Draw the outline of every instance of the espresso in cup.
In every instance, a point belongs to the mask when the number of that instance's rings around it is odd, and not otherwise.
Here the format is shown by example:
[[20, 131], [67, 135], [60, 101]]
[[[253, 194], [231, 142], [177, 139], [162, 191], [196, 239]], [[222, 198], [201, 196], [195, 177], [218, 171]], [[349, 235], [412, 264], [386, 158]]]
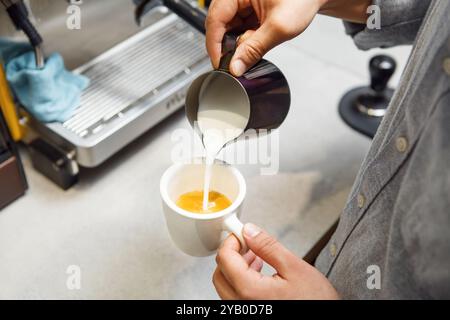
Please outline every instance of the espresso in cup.
[[182, 209], [193, 213], [204, 214], [218, 212], [224, 210], [229, 207], [232, 203], [226, 196], [221, 193], [214, 191], [209, 191], [208, 199], [208, 203], [206, 207], [204, 205], [204, 191], [194, 191], [192, 192], [184, 193], [177, 199], [176, 205]]
[[[225, 232], [231, 232], [238, 238], [241, 243], [242, 252], [246, 252], [247, 247], [242, 234], [243, 226], [239, 219], [246, 193], [246, 185], [242, 174], [235, 168], [222, 162], [217, 161], [211, 166], [213, 178], [211, 182], [210, 190], [216, 191], [209, 193], [208, 212], [202, 211], [203, 201], [203, 179], [207, 165], [204, 161], [199, 162], [195, 161], [191, 163], [178, 163], [168, 168], [161, 178], [160, 187], [163, 209], [169, 233], [174, 243], [184, 252], [193, 256], [206, 256], [214, 254], [226, 236]], [[214, 201], [214, 206], [210, 203]]]

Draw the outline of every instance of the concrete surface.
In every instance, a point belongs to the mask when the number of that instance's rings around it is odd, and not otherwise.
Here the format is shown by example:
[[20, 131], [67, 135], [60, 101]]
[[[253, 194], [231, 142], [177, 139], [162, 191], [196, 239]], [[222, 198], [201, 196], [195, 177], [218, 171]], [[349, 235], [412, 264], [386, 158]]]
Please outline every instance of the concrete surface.
[[[179, 112], [128, 147], [98, 169], [82, 171], [80, 184], [65, 193], [34, 170], [24, 152], [24, 160], [30, 188], [25, 196], [0, 212], [0, 298], [5, 299], [186, 299], [218, 298], [211, 283], [211, 277], [215, 265], [213, 257], [195, 258], [184, 255], [172, 244], [166, 229], [159, 198], [159, 180], [165, 169], [171, 165], [172, 133], [176, 128], [188, 128], [183, 114]], [[338, 217], [361, 162], [370, 145], [370, 140], [349, 129], [337, 116], [337, 103], [345, 91], [368, 82], [367, 62], [377, 52], [359, 52], [345, 34], [340, 21], [320, 16], [303, 35], [271, 52], [268, 57], [284, 71], [290, 83], [293, 95], [291, 113], [279, 132], [280, 172], [274, 176], [261, 176], [259, 165], [239, 165], [248, 183], [248, 196], [245, 204], [243, 221], [250, 221], [264, 227], [298, 255], [304, 255]], [[81, 268], [81, 290], [69, 290], [66, 285], [68, 277], [67, 268], [73, 264]], [[402, 67], [409, 52], [408, 46], [387, 51], [395, 57]], [[398, 70], [393, 83], [398, 81], [400, 74]]]

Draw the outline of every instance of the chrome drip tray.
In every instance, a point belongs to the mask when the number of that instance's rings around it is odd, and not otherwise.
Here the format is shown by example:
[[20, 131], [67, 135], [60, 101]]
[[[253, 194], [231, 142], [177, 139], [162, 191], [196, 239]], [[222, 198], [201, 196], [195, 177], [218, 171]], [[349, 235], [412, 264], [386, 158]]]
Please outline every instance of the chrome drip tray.
[[73, 116], [64, 123], [53, 123], [44, 125], [32, 122], [32, 127], [65, 148], [73, 148], [76, 152], [76, 160], [81, 166], [94, 167], [100, 164], [137, 137], [183, 106], [186, 91], [193, 79], [210, 68], [204, 44], [204, 36], [173, 14], [165, 16], [140, 32], [73, 71], [85, 75], [91, 79], [91, 84], [82, 95], [80, 105]]

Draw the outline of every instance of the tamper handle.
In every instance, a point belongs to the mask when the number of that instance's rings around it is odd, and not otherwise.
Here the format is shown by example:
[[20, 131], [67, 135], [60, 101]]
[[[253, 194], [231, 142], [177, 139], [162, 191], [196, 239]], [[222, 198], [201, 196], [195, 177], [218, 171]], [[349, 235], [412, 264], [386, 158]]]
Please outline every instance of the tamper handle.
[[385, 55], [377, 55], [371, 59], [369, 64], [369, 68], [371, 79], [371, 88], [376, 92], [380, 93], [384, 91], [387, 87], [389, 81], [395, 71], [396, 67], [396, 62], [392, 57]]

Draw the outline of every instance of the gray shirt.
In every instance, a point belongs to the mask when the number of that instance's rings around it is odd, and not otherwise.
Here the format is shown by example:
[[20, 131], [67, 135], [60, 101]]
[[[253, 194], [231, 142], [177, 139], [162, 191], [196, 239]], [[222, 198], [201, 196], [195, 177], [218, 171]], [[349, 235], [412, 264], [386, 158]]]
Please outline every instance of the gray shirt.
[[343, 299], [411, 299], [450, 298], [450, 0], [373, 0], [381, 9], [381, 30], [369, 30], [362, 25], [346, 24], [347, 32], [351, 34], [359, 48], [386, 47], [414, 42], [414, 47], [398, 88], [385, 117], [373, 141], [371, 148], [362, 165], [341, 217], [337, 230], [316, 261], [317, 268], [327, 276]]

